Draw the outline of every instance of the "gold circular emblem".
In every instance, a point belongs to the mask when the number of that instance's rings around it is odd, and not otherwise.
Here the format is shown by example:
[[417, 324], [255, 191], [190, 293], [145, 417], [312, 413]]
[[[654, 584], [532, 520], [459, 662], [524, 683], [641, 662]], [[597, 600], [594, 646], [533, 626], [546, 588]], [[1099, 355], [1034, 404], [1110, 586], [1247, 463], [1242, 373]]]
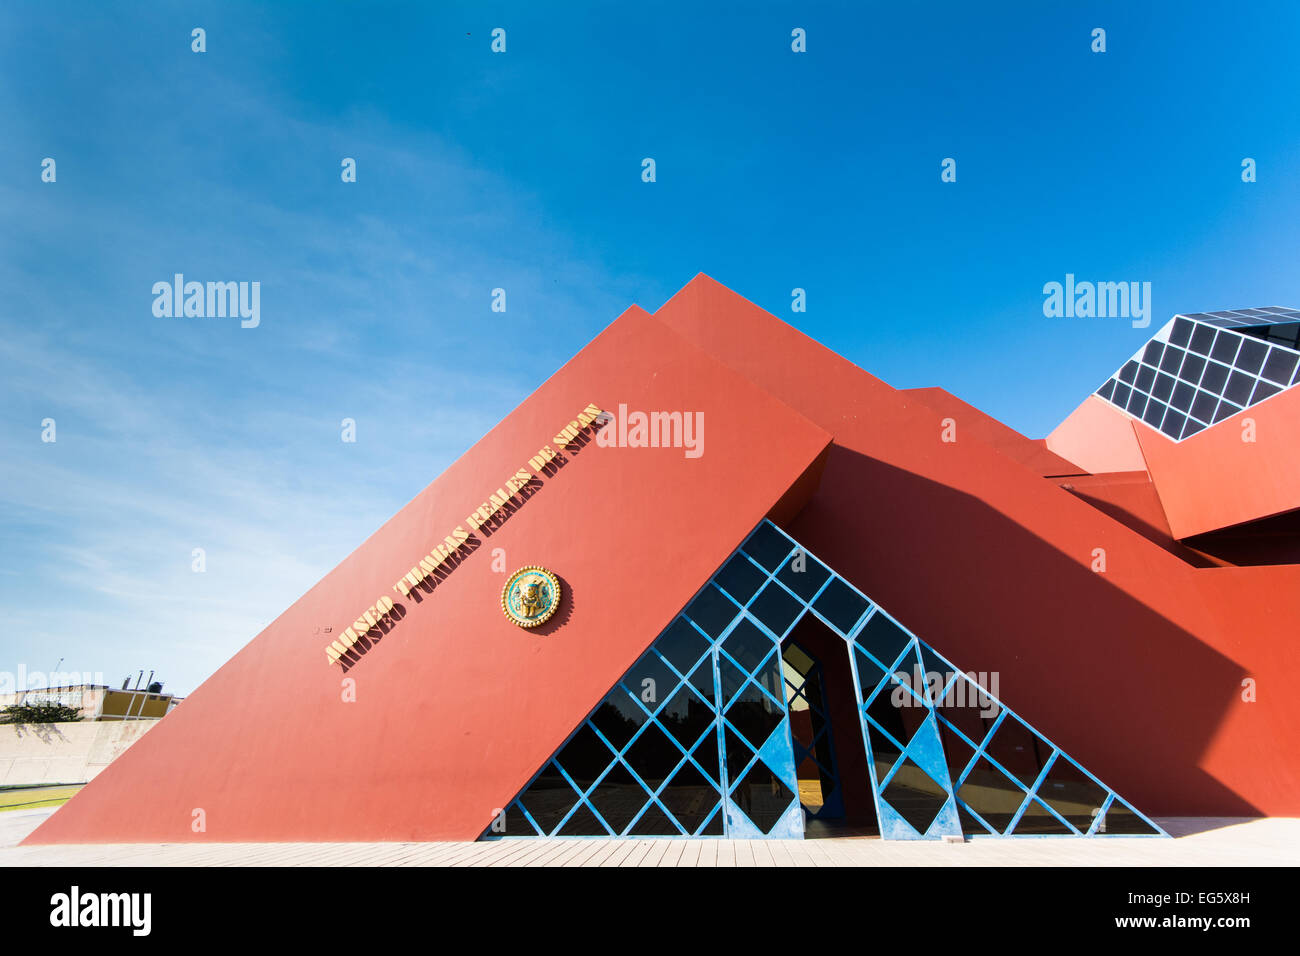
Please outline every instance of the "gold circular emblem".
[[520, 569], [510, 576], [503, 589], [501, 600], [502, 609], [506, 617], [520, 627], [529, 628], [536, 627], [548, 620], [558, 608], [561, 596], [561, 588], [558, 578], [551, 572], [541, 567], [529, 566]]

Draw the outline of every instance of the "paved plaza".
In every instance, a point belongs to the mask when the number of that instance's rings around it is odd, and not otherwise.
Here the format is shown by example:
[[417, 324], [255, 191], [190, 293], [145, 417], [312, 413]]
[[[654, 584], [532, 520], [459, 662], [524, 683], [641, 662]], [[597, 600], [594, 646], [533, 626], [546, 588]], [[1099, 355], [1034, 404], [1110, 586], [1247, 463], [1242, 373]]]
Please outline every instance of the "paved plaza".
[[842, 837], [800, 840], [648, 839], [528, 839], [443, 843], [361, 843], [161, 844], [17, 846], [53, 810], [39, 809], [0, 812], [0, 866], [677, 866], [1216, 866], [1295, 865], [1300, 862], [1300, 819], [1168, 818], [1156, 821], [1176, 838], [1065, 838], [977, 839], [964, 843], [886, 842], [874, 837]]

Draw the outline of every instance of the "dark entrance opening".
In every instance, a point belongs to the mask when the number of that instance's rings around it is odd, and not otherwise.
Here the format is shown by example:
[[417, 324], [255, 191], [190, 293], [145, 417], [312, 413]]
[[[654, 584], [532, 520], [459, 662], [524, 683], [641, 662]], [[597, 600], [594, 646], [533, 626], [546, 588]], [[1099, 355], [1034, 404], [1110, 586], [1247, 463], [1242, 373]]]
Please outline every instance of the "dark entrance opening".
[[783, 669], [801, 806], [804, 812], [806, 838], [879, 834], [847, 644], [836, 634], [809, 613], [792, 630], [782, 645]]

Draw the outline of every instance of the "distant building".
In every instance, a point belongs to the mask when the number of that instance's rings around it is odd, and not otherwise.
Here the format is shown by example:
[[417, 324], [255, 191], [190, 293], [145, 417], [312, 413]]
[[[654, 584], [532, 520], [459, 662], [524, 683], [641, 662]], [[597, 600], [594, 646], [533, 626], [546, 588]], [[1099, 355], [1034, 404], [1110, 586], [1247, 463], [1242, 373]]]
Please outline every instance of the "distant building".
[[0, 709], [15, 704], [60, 704], [77, 709], [83, 721], [113, 721], [155, 719], [165, 716], [182, 698], [161, 692], [161, 684], [153, 683], [146, 689], [111, 688], [104, 685], [86, 684], [28, 690], [0, 695]]

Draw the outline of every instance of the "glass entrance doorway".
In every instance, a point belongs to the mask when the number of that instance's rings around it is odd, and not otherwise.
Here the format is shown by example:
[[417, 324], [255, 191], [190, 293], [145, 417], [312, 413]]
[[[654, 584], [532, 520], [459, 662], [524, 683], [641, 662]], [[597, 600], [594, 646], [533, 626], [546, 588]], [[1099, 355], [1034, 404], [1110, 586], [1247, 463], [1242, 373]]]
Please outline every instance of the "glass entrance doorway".
[[799, 798], [807, 820], [843, 820], [844, 806], [834, 748], [834, 736], [827, 707], [823, 668], [820, 663], [797, 642], [790, 639], [783, 648], [783, 673], [789, 710]]
[[800, 805], [804, 815], [805, 837], [880, 834], [868, 772], [851, 665], [844, 639], [810, 614], [792, 629], [782, 645], [782, 663]]

